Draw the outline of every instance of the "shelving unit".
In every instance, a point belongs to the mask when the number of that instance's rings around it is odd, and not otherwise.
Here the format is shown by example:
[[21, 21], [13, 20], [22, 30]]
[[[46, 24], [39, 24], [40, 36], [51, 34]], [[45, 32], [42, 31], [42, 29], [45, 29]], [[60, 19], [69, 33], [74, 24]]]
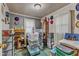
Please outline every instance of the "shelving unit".
[[[24, 35], [26, 35], [24, 27], [24, 18], [18, 15], [11, 13], [10, 14], [10, 20], [11, 18], [10, 23], [10, 27], [13, 31], [14, 34], [13, 39], [13, 56], [16, 56], [22, 54], [22, 50], [24, 50], [25, 49], [26, 51], [26, 44], [27, 46], [26, 41], [26, 36]], [[19, 20], [17, 21], [15, 20], [16, 16]], [[21, 41], [24, 41], [24, 44], [20, 44], [23, 42]], [[18, 22], [18, 24], [14, 24], [17, 23]], [[25, 40], [23, 40], [23, 39], [24, 39]], [[24, 51], [24, 53], [25, 53], [25, 52]]]
[[43, 49], [43, 34], [42, 29], [36, 29], [36, 32], [38, 32], [39, 36], [38, 35], [39, 47], [41, 49]]
[[12, 41], [13, 35], [10, 34], [10, 27], [9, 29], [10, 23], [9, 25], [10, 21], [9, 23], [10, 19], [8, 11], [9, 13], [9, 10], [6, 4], [4, 3], [1, 4], [1, 10], [2, 8], [1, 12], [2, 10], [2, 17], [1, 22], [2, 20], [2, 43], [3, 45], [6, 44], [6, 47], [2, 48], [2, 55], [5, 56], [12, 56], [13, 54], [13, 47], [12, 49], [13, 43], [13, 39]]
[[[11, 31], [9, 30], [6, 31], [10, 34], [8, 36], [2, 35], [2, 41], [3, 39], [2, 43], [7, 45], [8, 46], [2, 49], [3, 55], [4, 56], [12, 56], [13, 54], [13, 34], [12, 36], [9, 32]], [[7, 30], [3, 30], [2, 32], [3, 32]]]
[[25, 48], [26, 48], [26, 41], [25, 34], [25, 30], [23, 29], [14, 29], [14, 33], [13, 40], [14, 48], [13, 46], [14, 50], [14, 56], [17, 52], [18, 51], [19, 51]]

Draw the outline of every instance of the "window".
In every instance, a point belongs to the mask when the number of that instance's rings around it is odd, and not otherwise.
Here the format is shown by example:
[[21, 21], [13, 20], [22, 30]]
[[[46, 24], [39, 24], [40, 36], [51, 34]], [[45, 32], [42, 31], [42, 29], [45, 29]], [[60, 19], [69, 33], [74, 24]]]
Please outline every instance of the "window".
[[69, 13], [65, 13], [67, 14], [63, 14], [56, 17], [55, 20], [56, 32], [57, 33], [70, 33], [71, 31], [71, 23], [69, 17]]
[[70, 13], [69, 12], [67, 13], [61, 14], [55, 17], [54, 19], [55, 27], [54, 26], [55, 30], [54, 35], [54, 40], [55, 44], [59, 44], [57, 43], [64, 38], [64, 34], [67, 33], [71, 33], [71, 24]]
[[29, 19], [25, 18], [24, 20], [26, 33], [31, 33], [33, 28], [34, 26], [35, 28], [35, 23], [34, 19]]

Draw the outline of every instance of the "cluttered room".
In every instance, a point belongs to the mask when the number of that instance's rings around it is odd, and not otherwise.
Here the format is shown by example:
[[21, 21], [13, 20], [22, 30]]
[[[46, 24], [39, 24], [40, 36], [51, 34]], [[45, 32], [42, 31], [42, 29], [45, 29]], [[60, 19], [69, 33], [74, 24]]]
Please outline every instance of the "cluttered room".
[[0, 55], [5, 56], [79, 56], [79, 3], [2, 3], [1, 2], [0, 7], [1, 5], [0, 10], [1, 8], [0, 13], [1, 11], [0, 15], [1, 15], [0, 23], [1, 21], [0, 26], [2, 30], [3, 31], [0, 31], [1, 34], [2, 32], [2, 36], [0, 33], [0, 38], [1, 36], [2, 40], [0, 40], [0, 44], [3, 44], [3, 48], [0, 48], [1, 49], [0, 51]]

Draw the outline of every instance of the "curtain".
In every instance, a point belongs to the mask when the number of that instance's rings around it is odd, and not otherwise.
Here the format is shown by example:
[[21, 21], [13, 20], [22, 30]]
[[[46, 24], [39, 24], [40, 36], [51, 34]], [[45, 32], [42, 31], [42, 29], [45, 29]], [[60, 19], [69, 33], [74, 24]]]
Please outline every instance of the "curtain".
[[64, 13], [59, 15], [54, 18], [55, 26], [54, 38], [54, 42], [57, 44], [59, 40], [65, 39], [64, 38], [64, 34], [67, 33], [71, 33], [71, 24], [70, 13], [68, 12], [66, 13]]

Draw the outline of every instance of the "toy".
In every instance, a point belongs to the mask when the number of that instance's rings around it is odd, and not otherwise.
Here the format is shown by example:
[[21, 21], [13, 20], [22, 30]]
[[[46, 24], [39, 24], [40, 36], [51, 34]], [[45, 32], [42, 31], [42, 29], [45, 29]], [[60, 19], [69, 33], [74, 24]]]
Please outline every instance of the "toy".
[[53, 47], [51, 50], [51, 53], [54, 57], [56, 54], [56, 47]]
[[3, 30], [2, 33], [3, 36], [9, 36], [10, 32], [9, 34], [9, 30]]
[[15, 19], [13, 20], [15, 20], [14, 24], [17, 25], [19, 24], [19, 17], [15, 17]]
[[5, 23], [8, 24], [10, 23], [10, 19], [9, 14], [10, 13], [6, 12]]
[[[52, 48], [52, 47], [54, 44], [54, 38], [53, 40], [54, 36], [54, 33], [50, 33], [48, 34], [48, 38], [47, 42], [48, 48]], [[52, 45], [52, 43], [53, 43], [53, 44]]]
[[50, 24], [53, 24], [53, 16], [51, 16], [50, 19], [50, 21], [51, 19]]
[[43, 36], [42, 32], [39, 32], [39, 48], [42, 49], [43, 49]]
[[30, 40], [29, 38], [28, 40], [29, 46], [32, 48], [36, 47], [36, 45], [37, 47], [39, 43], [38, 40], [38, 33], [35, 33], [31, 34]]
[[38, 33], [34, 33], [36, 32], [29, 34], [28, 39], [28, 44], [27, 48], [30, 54], [31, 55], [35, 55], [40, 53], [39, 47], [37, 46], [39, 46], [38, 37]]
[[30, 48], [28, 44], [27, 48], [31, 56], [33, 56], [39, 54], [40, 52], [39, 48], [37, 47], [33, 49]]

